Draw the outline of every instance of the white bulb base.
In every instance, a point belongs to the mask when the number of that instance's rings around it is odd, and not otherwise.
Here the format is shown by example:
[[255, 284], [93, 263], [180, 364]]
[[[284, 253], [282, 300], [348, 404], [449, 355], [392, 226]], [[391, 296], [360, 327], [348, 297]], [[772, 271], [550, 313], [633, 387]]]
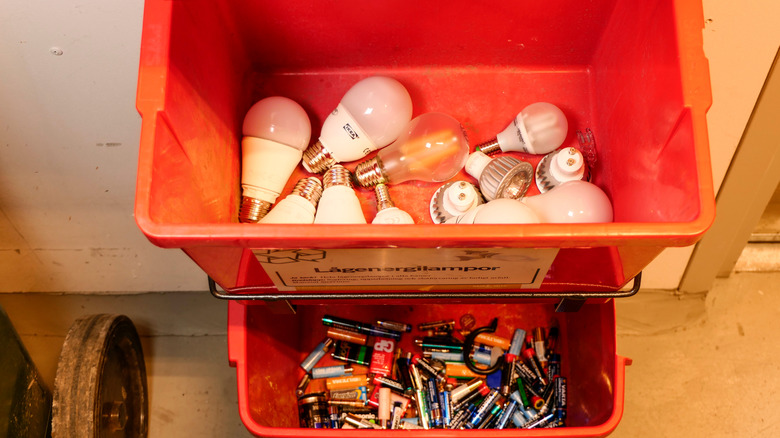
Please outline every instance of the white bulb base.
[[324, 190], [315, 215], [314, 224], [366, 224], [367, 222], [363, 213], [358, 197], [351, 187], [338, 185], [329, 187]]
[[296, 185], [291, 194], [281, 201], [264, 217], [260, 221], [260, 223], [269, 224], [309, 224], [313, 223], [316, 211], [316, 206], [322, 194], [322, 183], [315, 177], [308, 177], [300, 180]]
[[258, 199], [273, 204], [281, 193], [290, 177], [300, 161], [302, 156], [302, 151], [274, 141], [253, 137], [243, 137], [242, 142], [242, 178], [243, 196]]
[[264, 217], [259, 222], [263, 224], [313, 224], [316, 210], [310, 201], [298, 195], [289, 195], [281, 201]]
[[373, 220], [371, 224], [415, 224], [414, 219], [406, 212], [396, 207], [390, 207], [379, 211]]
[[536, 185], [541, 193], [545, 193], [565, 182], [580, 180], [589, 181], [590, 177], [587, 165], [581, 152], [575, 148], [569, 147], [546, 155], [538, 165], [535, 174]]
[[477, 188], [471, 183], [464, 181], [455, 181], [441, 186], [434, 194], [431, 199], [429, 206], [431, 217], [434, 223], [444, 223], [449, 219], [455, 216], [459, 216], [483, 203], [482, 196]]
[[350, 171], [342, 166], [337, 164], [327, 171], [323, 178], [324, 187], [315, 216], [314, 224], [366, 224], [367, 222], [363, 213], [360, 201], [352, 187]]

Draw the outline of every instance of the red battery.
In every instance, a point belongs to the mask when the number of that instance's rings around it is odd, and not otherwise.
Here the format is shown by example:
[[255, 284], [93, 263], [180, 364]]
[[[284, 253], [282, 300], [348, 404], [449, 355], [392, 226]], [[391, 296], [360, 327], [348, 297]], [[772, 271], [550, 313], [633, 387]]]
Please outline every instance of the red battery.
[[374, 342], [369, 371], [374, 374], [386, 376], [391, 374], [394, 361], [394, 354], [396, 345], [396, 341], [388, 338], [376, 337]]

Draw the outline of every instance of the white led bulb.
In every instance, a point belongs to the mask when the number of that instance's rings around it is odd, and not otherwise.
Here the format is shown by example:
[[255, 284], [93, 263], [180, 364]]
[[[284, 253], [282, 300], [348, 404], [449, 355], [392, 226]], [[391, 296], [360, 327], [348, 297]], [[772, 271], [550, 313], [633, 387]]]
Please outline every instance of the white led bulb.
[[260, 100], [251, 107], [244, 119], [242, 145], [242, 202], [239, 214], [239, 222], [252, 223], [258, 222], [268, 211], [280, 194], [297, 165], [310, 139], [311, 127], [308, 116], [303, 108], [291, 99], [279, 96], [275, 96]]
[[388, 145], [397, 139], [411, 119], [412, 113], [412, 103], [410, 95], [401, 83], [391, 77], [373, 76], [361, 80], [348, 90], [334, 111], [325, 119], [318, 142], [304, 151], [302, 164], [307, 171], [315, 173], [322, 173], [335, 164], [361, 159], [373, 151]]
[[323, 188], [320, 180], [316, 177], [310, 177], [299, 180], [291, 194], [286, 197], [273, 207], [269, 213], [259, 221], [260, 223], [267, 224], [309, 224], [313, 223], [316, 211], [316, 207], [321, 196]]
[[377, 199], [377, 214], [371, 224], [414, 224], [414, 220], [408, 213], [396, 207], [389, 195], [389, 190], [385, 184], [380, 184], [374, 187]]
[[568, 122], [563, 112], [555, 105], [545, 102], [537, 102], [525, 107], [507, 127], [493, 139], [477, 146], [477, 150], [489, 155], [501, 151], [506, 152], [513, 151], [531, 154], [546, 154], [556, 149], [562, 145], [567, 135], [568, 129]]
[[360, 202], [352, 186], [350, 171], [338, 164], [330, 168], [323, 177], [324, 189], [321, 196], [315, 216], [314, 224], [367, 224]]
[[608, 197], [598, 186], [586, 181], [575, 180], [565, 182], [541, 195], [526, 197], [522, 201], [537, 213], [542, 222], [549, 223], [601, 223], [613, 221], [613, 210], [612, 205]]

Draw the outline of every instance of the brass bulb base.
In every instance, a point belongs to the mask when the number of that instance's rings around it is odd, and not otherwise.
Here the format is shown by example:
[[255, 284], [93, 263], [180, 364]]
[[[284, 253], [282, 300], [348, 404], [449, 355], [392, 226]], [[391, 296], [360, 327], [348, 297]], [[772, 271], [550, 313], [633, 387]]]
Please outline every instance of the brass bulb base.
[[389, 208], [396, 207], [390, 196], [388, 187], [384, 184], [379, 184], [375, 186], [375, 191], [377, 203], [377, 211], [381, 211]]
[[327, 171], [323, 177], [324, 189], [334, 186], [346, 186], [351, 188], [353, 187], [352, 180], [352, 175], [349, 170], [342, 166], [343, 165], [336, 164]]
[[378, 156], [358, 164], [355, 170], [355, 178], [358, 184], [363, 187], [372, 187], [378, 184], [386, 184], [389, 182], [385, 174], [382, 162]]
[[312, 205], [316, 207], [322, 194], [323, 188], [321, 181], [316, 177], [307, 177], [309, 178], [304, 178], [298, 181], [291, 194], [293, 195], [297, 195], [307, 200], [312, 203]]
[[323, 146], [321, 142], [318, 141], [303, 151], [302, 164], [306, 170], [312, 173], [323, 173], [336, 164], [336, 160], [332, 156], [330, 152]]
[[265, 216], [266, 216], [270, 209], [272, 204], [269, 202], [254, 198], [243, 196], [239, 212], [239, 222], [244, 223], [257, 223]]
[[475, 150], [483, 153], [487, 155], [495, 154], [496, 153], [501, 152], [501, 149], [497, 139], [493, 139], [493, 140], [486, 142], [480, 144], [476, 146]]

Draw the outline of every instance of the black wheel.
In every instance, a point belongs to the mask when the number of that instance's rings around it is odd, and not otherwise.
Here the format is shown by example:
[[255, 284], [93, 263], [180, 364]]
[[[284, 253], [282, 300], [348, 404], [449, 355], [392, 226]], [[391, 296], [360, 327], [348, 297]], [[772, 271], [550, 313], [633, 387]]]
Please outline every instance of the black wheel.
[[52, 438], [80, 438], [115, 437], [140, 438], [148, 436], [148, 402], [146, 374], [141, 344], [136, 330], [131, 320], [123, 315], [98, 314], [80, 318], [71, 326], [62, 348], [55, 379], [52, 412]]

